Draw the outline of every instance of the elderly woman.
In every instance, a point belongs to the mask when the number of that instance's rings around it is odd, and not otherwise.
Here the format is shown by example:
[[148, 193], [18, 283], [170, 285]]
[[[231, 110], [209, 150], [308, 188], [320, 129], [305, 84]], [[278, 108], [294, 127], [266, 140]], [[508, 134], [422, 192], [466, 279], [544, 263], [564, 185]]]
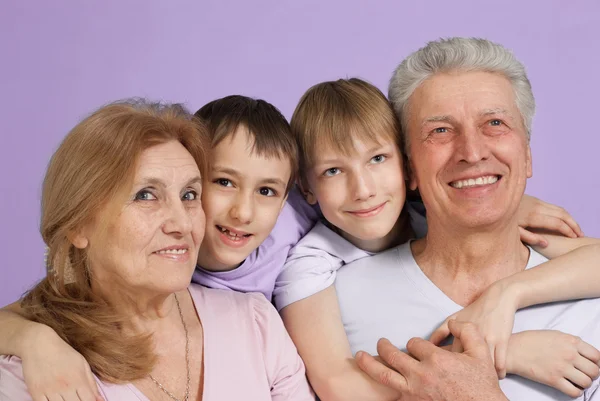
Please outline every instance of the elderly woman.
[[[106, 400], [221, 400], [238, 399], [263, 400], [306, 400], [314, 399], [305, 377], [304, 367], [275, 310], [263, 296], [209, 289], [190, 284], [204, 230], [205, 219], [200, 198], [205, 159], [205, 131], [181, 107], [135, 102], [124, 102], [103, 107], [76, 126], [67, 136], [51, 160], [43, 185], [41, 234], [49, 249], [47, 276], [24, 297], [22, 304], [25, 315], [32, 320], [49, 326], [84, 356], [92, 368], [102, 396]], [[4, 355], [0, 360], [0, 399], [31, 400], [24, 382], [21, 360]], [[91, 395], [75, 394], [74, 399], [87, 398]]]

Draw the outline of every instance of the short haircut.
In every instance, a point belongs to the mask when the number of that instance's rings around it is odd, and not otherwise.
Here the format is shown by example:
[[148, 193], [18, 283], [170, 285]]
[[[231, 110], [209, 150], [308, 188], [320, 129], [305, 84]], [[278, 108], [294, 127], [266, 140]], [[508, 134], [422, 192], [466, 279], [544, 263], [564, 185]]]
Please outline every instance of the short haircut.
[[485, 39], [453, 37], [430, 42], [424, 47], [411, 54], [401, 62], [394, 72], [389, 85], [389, 98], [402, 124], [404, 132], [404, 148], [408, 151], [407, 121], [410, 110], [410, 97], [423, 82], [438, 73], [480, 71], [501, 74], [509, 80], [515, 93], [516, 105], [520, 112], [528, 141], [530, 137], [533, 116], [535, 112], [535, 101], [530, 83], [524, 66], [509, 50], [502, 46]]
[[212, 147], [216, 146], [224, 139], [234, 135], [239, 126], [246, 127], [249, 135], [254, 139], [252, 151], [262, 157], [282, 159], [286, 158], [290, 160], [291, 174], [286, 190], [286, 194], [295, 183], [298, 169], [298, 150], [296, 142], [291, 132], [289, 123], [277, 108], [264, 100], [238, 95], [232, 95], [209, 102], [196, 112], [195, 116], [203, 122], [208, 129]]
[[298, 144], [300, 157], [300, 178], [303, 185], [307, 186], [307, 172], [314, 164], [317, 152], [324, 147], [338, 149], [345, 154], [350, 154], [353, 150], [353, 138], [378, 143], [381, 138], [393, 139], [400, 147], [400, 125], [390, 104], [383, 93], [373, 85], [358, 78], [351, 78], [320, 83], [310, 88], [302, 97], [293, 114], [291, 121], [292, 131]]

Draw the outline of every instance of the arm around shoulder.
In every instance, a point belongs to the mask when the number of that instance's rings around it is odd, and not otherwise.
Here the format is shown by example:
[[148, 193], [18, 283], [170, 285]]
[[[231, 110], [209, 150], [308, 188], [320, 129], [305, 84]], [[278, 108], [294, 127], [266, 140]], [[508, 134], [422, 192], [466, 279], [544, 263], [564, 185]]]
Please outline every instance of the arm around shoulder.
[[271, 397], [273, 401], [282, 401], [287, 400], [294, 401], [315, 400], [314, 395], [307, 381], [304, 364], [297, 351], [274, 307], [261, 295], [252, 294], [253, 298], [256, 327], [261, 340], [266, 370], [271, 388]]
[[355, 400], [394, 400], [398, 398], [398, 394], [394, 390], [379, 384], [369, 378], [357, 365], [353, 358], [343, 325], [336, 294], [335, 287], [332, 285], [318, 293], [294, 303], [284, 308], [281, 313], [286, 327], [306, 365], [309, 381], [322, 401]]
[[28, 390], [24, 380], [21, 361], [18, 357], [12, 356], [0, 356], [0, 400], [23, 401], [34, 401]]

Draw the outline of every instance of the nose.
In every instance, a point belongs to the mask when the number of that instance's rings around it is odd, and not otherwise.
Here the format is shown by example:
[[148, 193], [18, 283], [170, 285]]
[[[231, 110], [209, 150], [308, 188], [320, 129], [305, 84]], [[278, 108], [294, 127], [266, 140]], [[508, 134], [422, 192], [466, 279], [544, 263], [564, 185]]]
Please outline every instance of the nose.
[[168, 214], [164, 224], [163, 225], [163, 231], [167, 234], [175, 234], [181, 236], [187, 235], [191, 232], [193, 224], [192, 219], [188, 211], [183, 202], [179, 201], [168, 205]]
[[354, 197], [356, 201], [363, 201], [367, 200], [376, 195], [375, 183], [371, 173], [368, 171], [361, 171], [356, 174], [355, 173], [352, 179], [353, 181], [352, 185]]
[[477, 129], [473, 128], [471, 129], [465, 129], [459, 136], [459, 140], [455, 142], [456, 146], [456, 154], [462, 162], [473, 164], [483, 160], [487, 160], [490, 155], [490, 149], [487, 141], [487, 137]]
[[249, 194], [239, 193], [236, 198], [234, 203], [230, 209], [230, 217], [238, 221], [242, 224], [248, 224], [252, 221], [254, 214], [254, 198], [253, 194]]

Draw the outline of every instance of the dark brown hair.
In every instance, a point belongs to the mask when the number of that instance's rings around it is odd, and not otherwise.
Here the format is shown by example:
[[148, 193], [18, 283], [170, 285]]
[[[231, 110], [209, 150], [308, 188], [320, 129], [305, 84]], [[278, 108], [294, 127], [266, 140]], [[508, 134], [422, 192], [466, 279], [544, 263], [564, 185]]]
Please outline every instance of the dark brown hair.
[[277, 108], [264, 100], [251, 98], [239, 95], [232, 95], [212, 101], [202, 107], [194, 114], [207, 126], [209, 136], [211, 140], [211, 147], [215, 147], [226, 138], [234, 135], [239, 126], [245, 126], [254, 141], [252, 151], [262, 157], [289, 158], [292, 173], [286, 189], [288, 192], [295, 182], [298, 169], [298, 153], [296, 141], [292, 135], [289, 123]]

